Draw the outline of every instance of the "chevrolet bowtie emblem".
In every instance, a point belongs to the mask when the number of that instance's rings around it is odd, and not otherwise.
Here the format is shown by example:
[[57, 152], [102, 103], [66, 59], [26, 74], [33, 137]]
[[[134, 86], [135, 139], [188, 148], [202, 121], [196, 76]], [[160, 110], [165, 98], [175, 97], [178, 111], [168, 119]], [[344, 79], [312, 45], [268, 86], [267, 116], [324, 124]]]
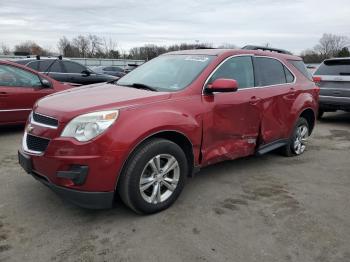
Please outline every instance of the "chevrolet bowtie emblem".
[[30, 123], [27, 127], [27, 131], [26, 129], [27, 133], [31, 133], [34, 129], [34, 128]]

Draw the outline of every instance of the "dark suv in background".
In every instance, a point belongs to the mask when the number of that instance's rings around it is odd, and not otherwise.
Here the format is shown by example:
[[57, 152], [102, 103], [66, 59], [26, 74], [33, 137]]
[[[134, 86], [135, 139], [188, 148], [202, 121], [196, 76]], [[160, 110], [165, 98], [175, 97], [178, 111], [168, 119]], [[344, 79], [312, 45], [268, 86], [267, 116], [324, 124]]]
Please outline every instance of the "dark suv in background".
[[111, 75], [117, 77], [121, 77], [125, 75], [124, 69], [118, 66], [94, 66], [96, 67], [91, 67], [92, 70], [97, 73]]
[[333, 112], [337, 110], [342, 110], [350, 112], [350, 58], [332, 58], [324, 61], [318, 68], [314, 74], [314, 81], [318, 84], [320, 88], [320, 92], [319, 111], [318, 117], [321, 118], [324, 112]]
[[58, 81], [65, 82], [73, 83], [81, 85], [93, 84], [96, 83], [113, 81], [119, 78], [110, 75], [104, 74], [99, 74], [95, 72], [81, 64], [67, 59], [51, 58], [30, 58], [28, 59], [22, 59], [14, 61], [15, 62], [26, 66], [45, 74]]

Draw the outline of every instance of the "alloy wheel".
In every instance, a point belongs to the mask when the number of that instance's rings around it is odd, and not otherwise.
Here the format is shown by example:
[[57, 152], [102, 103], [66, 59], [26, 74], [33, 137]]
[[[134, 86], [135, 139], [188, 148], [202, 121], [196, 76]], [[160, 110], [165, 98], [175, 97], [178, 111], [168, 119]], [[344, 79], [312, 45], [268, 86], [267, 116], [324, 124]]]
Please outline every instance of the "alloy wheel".
[[153, 204], [158, 204], [165, 201], [172, 195], [176, 188], [178, 184], [180, 176], [180, 169], [179, 164], [175, 157], [169, 154], [159, 154], [149, 160], [144, 168], [140, 178], [139, 188], [141, 195], [146, 202]]
[[299, 155], [302, 154], [305, 150], [309, 134], [308, 127], [305, 125], [301, 125], [297, 127], [296, 134], [294, 142], [293, 147], [295, 154]]

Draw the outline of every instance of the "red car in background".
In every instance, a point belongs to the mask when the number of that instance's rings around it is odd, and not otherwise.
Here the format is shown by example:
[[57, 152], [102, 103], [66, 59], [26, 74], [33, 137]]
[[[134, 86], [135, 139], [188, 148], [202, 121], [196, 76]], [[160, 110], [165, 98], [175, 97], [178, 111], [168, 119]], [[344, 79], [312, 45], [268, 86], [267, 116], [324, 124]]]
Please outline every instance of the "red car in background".
[[70, 85], [59, 82], [49, 77], [24, 66], [8, 61], [0, 61], [0, 125], [24, 124], [25, 123], [32, 108], [36, 101], [41, 98], [52, 93], [64, 90], [73, 87]]

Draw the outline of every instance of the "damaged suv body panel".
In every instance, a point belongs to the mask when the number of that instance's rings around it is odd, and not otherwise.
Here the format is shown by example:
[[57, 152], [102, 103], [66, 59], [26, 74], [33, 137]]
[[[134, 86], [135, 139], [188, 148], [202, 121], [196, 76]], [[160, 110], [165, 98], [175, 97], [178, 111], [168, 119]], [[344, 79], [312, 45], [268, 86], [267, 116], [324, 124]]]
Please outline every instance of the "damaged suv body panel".
[[117, 190], [126, 204], [136, 211], [150, 213], [166, 208], [176, 199], [183, 184], [183, 177], [189, 175], [193, 169], [218, 162], [267, 152], [284, 146], [287, 155], [304, 153], [306, 139], [313, 129], [319, 89], [289, 62], [302, 60], [291, 55], [255, 50], [214, 50], [190, 50], [168, 53], [152, 60], [139, 67], [120, 79], [116, 84], [109, 83], [84, 87], [50, 96], [37, 103], [28, 121], [19, 154], [20, 163], [25, 170], [60, 194], [81, 206], [94, 208], [109, 207]]

